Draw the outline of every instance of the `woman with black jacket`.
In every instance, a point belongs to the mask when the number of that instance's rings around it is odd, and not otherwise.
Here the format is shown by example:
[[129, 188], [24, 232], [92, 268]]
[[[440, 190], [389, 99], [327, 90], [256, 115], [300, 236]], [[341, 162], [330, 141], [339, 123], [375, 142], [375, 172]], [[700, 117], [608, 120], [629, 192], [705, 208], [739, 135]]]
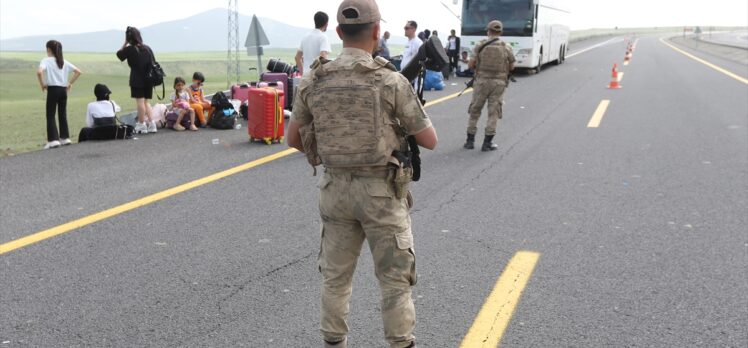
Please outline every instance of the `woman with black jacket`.
[[154, 133], [158, 131], [156, 125], [151, 118], [151, 106], [149, 100], [152, 99], [153, 90], [153, 86], [146, 81], [146, 73], [148, 66], [154, 61], [152, 49], [143, 43], [142, 37], [140, 32], [137, 28], [131, 27], [127, 27], [125, 41], [122, 47], [116, 54], [120, 61], [126, 60], [130, 69], [129, 83], [131, 90], [131, 97], [135, 99], [137, 110], [137, 121], [134, 129], [134, 133]]

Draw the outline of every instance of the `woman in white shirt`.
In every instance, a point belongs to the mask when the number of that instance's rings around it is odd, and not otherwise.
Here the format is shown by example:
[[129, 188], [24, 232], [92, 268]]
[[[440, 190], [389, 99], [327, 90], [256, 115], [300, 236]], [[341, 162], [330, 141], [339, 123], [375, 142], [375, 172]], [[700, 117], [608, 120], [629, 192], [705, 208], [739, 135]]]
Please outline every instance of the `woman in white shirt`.
[[[38, 81], [43, 92], [47, 91], [46, 109], [47, 131], [47, 143], [43, 149], [55, 148], [61, 145], [69, 145], [71, 142], [69, 138], [69, 131], [66, 116], [67, 96], [73, 84], [82, 73], [76, 66], [63, 59], [62, 47], [61, 43], [55, 40], [51, 40], [46, 43], [47, 55], [40, 63], [37, 73]], [[59, 134], [55, 120], [55, 108], [59, 117]], [[68, 77], [71, 72], [75, 73], [69, 81]]]

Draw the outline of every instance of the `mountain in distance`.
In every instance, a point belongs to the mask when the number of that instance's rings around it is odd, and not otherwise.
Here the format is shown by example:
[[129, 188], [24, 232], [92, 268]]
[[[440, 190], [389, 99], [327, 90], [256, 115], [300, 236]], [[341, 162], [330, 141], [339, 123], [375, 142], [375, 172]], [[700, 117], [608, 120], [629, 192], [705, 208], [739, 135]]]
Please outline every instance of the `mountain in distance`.
[[[140, 28], [145, 43], [158, 52], [226, 51], [227, 47], [227, 8], [216, 8], [184, 19], [171, 21]], [[120, 30], [114, 30], [62, 35], [42, 35], [0, 40], [0, 51], [43, 51], [47, 40], [54, 39], [61, 41], [66, 52], [115, 52], [120, 48], [124, 40], [125, 27]], [[297, 27], [267, 18], [258, 18], [270, 42], [269, 48], [298, 48], [302, 37], [312, 30], [314, 20], [310, 17], [308, 28]], [[248, 32], [252, 17], [239, 14], [240, 49], [245, 50], [244, 45]], [[333, 27], [329, 28], [326, 33], [332, 45], [341, 43]], [[403, 46], [405, 41], [396, 39], [398, 45], [402, 41]], [[390, 41], [392, 48], [394, 36]]]

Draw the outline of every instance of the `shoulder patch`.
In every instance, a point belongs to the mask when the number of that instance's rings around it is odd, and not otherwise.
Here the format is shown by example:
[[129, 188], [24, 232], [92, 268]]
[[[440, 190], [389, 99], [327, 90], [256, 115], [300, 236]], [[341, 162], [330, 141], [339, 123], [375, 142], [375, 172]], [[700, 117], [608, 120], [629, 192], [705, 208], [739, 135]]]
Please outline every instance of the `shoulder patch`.
[[380, 57], [376, 57], [375, 60], [376, 63], [382, 67], [389, 69], [393, 71], [397, 71], [396, 67], [389, 61], [384, 58]]
[[323, 57], [318, 57], [313, 63], [310, 67], [311, 69], [315, 69], [320, 66], [326, 64], [332, 61]]

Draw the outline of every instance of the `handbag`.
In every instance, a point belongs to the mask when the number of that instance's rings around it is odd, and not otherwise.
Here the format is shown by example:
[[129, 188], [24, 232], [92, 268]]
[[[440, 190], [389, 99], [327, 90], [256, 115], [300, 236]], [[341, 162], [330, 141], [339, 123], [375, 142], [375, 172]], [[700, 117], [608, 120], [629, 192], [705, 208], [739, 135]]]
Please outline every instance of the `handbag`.
[[160, 98], [156, 92], [156, 95], [159, 100], [163, 100], [165, 96], [165, 92], [164, 79], [166, 75], [159, 63], [155, 59], [153, 51], [148, 47], [149, 52], [151, 57], [151, 61], [146, 69], [145, 76], [145, 80], [154, 87], [154, 91], [156, 86], [161, 85], [162, 87], [162, 95]]
[[132, 135], [134, 130], [133, 126], [122, 123], [116, 115], [116, 109], [114, 103], [110, 101], [113, 111], [114, 119], [120, 124], [114, 125], [115, 130], [114, 131], [114, 139], [128, 139], [132, 138]]

